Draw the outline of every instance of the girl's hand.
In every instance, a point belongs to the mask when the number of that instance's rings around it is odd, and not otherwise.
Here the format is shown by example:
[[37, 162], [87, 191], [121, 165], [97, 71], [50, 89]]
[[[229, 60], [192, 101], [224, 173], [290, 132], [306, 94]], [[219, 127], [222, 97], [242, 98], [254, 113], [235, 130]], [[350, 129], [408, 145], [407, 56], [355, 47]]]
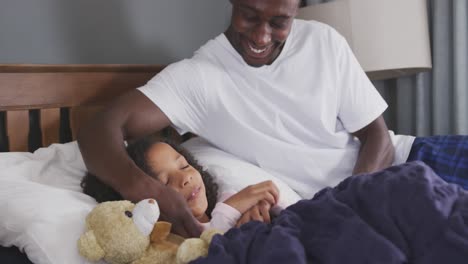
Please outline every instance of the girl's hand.
[[263, 200], [256, 205], [252, 207], [244, 213], [238, 221], [235, 227], [239, 227], [243, 224], [254, 220], [263, 222], [267, 223], [271, 223], [271, 219], [269, 211], [271, 207], [271, 205], [267, 202]]
[[261, 201], [264, 200], [271, 206], [276, 204], [278, 200], [279, 196], [279, 191], [275, 184], [271, 180], [248, 186], [226, 200], [223, 202], [238, 210], [242, 214], [243, 214], [252, 207], [256, 205]]

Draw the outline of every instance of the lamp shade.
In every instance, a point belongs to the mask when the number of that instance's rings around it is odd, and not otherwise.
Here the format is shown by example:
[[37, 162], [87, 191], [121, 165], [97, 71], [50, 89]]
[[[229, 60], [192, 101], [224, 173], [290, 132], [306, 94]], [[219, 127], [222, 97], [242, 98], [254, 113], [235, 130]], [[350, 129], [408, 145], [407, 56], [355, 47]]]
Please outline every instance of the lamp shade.
[[332, 2], [323, 3], [300, 8], [297, 18], [307, 20], [316, 20], [328, 24], [333, 27], [344, 36], [367, 75], [373, 80], [379, 80], [403, 76], [432, 69], [426, 0], [337, 0]]

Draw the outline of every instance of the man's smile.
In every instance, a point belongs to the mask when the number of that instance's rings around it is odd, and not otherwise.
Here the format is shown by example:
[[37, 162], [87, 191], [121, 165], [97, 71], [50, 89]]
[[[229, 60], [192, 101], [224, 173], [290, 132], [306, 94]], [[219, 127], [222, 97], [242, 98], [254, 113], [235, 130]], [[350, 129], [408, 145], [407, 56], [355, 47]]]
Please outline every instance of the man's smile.
[[270, 61], [271, 54], [273, 53], [274, 49], [274, 44], [270, 43], [269, 45], [261, 47], [256, 46], [256, 45], [247, 39], [243, 39], [242, 42], [243, 52], [243, 56], [247, 57], [254, 61], [260, 60], [262, 61], [258, 63], [264, 64], [268, 64]]

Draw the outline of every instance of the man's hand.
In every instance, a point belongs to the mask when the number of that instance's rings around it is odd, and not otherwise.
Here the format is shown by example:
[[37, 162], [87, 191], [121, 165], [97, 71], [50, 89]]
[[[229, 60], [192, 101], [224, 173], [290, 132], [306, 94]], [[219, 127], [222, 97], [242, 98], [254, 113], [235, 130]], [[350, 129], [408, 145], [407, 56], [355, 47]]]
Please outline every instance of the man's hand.
[[148, 198], [155, 198], [158, 202], [161, 213], [161, 218], [172, 223], [174, 232], [185, 237], [199, 237], [201, 228], [188, 207], [184, 198], [175, 191], [163, 185], [142, 172], [130, 158], [125, 149], [124, 140], [140, 138], [168, 127], [171, 123], [167, 116], [148, 98], [142, 93], [136, 89], [115, 99], [111, 104], [107, 105], [106, 109], [95, 116], [87, 123], [81, 127], [77, 138], [80, 150], [88, 170], [119, 193], [126, 199], [135, 202]]
[[254, 220], [263, 222], [267, 223], [271, 223], [271, 219], [269, 211], [271, 207], [269, 203], [264, 200], [262, 200], [256, 205], [255, 205], [245, 212], [238, 221], [235, 227], [239, 227], [243, 224]]
[[186, 238], [195, 237], [199, 237], [201, 233], [202, 228], [196, 218], [194, 217], [183, 196], [171, 188], [163, 185], [158, 195], [157, 199], [161, 214], [160, 219], [172, 223], [172, 229], [171, 231]]

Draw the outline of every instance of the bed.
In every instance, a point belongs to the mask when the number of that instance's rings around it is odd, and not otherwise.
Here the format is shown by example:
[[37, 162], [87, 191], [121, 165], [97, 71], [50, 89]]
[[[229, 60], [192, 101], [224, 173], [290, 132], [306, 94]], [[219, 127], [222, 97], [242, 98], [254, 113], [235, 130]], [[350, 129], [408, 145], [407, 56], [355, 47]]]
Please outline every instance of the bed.
[[[64, 240], [57, 234], [36, 234], [42, 230], [55, 231], [48, 228], [57, 222], [38, 212], [34, 216], [34, 209], [28, 208], [28, 213], [11, 210], [12, 205], [17, 206], [5, 192], [12, 190], [13, 196], [22, 195], [23, 201], [35, 199], [49, 203], [49, 207], [60, 207], [56, 200], [63, 200], [75, 205], [76, 210], [67, 212], [68, 222], [72, 222], [96, 203], [82, 197], [77, 200], [63, 195], [80, 196], [79, 181], [85, 172], [75, 139], [78, 128], [113, 98], [142, 85], [163, 69], [165, 65], [38, 65], [20, 64], [18, 65], [0, 65], [0, 209], [6, 210], [0, 215], [0, 244], [7, 247], [0, 247], [0, 258], [3, 263], [31, 263], [30, 258], [39, 263], [83, 263], [78, 261], [74, 262], [69, 259], [72, 253], [45, 256], [43, 251], [61, 245], [60, 254], [67, 251], [65, 244], [71, 242], [68, 251], [75, 250], [75, 242], [68, 238]], [[239, 190], [247, 185], [266, 180], [274, 180], [282, 192], [282, 199], [288, 204], [293, 204], [301, 198], [284, 183], [262, 170], [212, 146], [202, 139], [187, 135], [180, 136], [174, 129], [168, 128], [156, 134], [170, 138], [176, 142], [185, 142], [185, 147], [195, 155], [201, 164], [215, 176], [224, 189]], [[47, 240], [30, 244], [31, 236], [23, 237], [17, 234], [10, 236], [11, 230], [4, 230], [9, 221], [22, 233], [29, 232]], [[49, 223], [32, 231], [27, 227], [36, 222]], [[77, 235], [76, 222], [63, 227], [63, 229], [73, 229], [73, 235]], [[244, 177], [229, 178], [231, 174], [239, 175], [256, 174], [256, 178]], [[29, 202], [20, 204], [20, 208], [30, 206]], [[4, 186], [11, 183], [11, 189]], [[57, 212], [48, 211], [51, 216]], [[6, 212], [11, 212], [12, 216], [8, 217]], [[56, 178], [51, 181], [51, 175]]]
[[[457, 186], [443, 182], [431, 169], [419, 162], [400, 165], [373, 174], [350, 177], [335, 187], [323, 189], [310, 200], [303, 200], [285, 184], [258, 168], [217, 149], [197, 137], [187, 141], [170, 128], [160, 133], [183, 143], [224, 188], [235, 190], [250, 184], [269, 179], [274, 180], [289, 207], [278, 216], [272, 225], [251, 222], [214, 238], [207, 258], [197, 259], [195, 263], [427, 263], [465, 263], [468, 256], [468, 194]], [[85, 215], [97, 203], [80, 192], [79, 183], [86, 170], [74, 139], [78, 128], [111, 99], [143, 84], [165, 67], [158, 65], [0, 65], [0, 153], [0, 166], [0, 241], [5, 247], [0, 248], [1, 263], [31, 263], [28, 258], [37, 263], [84, 263], [70, 260], [78, 257], [75, 242], [82, 230]], [[38, 207], [34, 202], [47, 205]]]

